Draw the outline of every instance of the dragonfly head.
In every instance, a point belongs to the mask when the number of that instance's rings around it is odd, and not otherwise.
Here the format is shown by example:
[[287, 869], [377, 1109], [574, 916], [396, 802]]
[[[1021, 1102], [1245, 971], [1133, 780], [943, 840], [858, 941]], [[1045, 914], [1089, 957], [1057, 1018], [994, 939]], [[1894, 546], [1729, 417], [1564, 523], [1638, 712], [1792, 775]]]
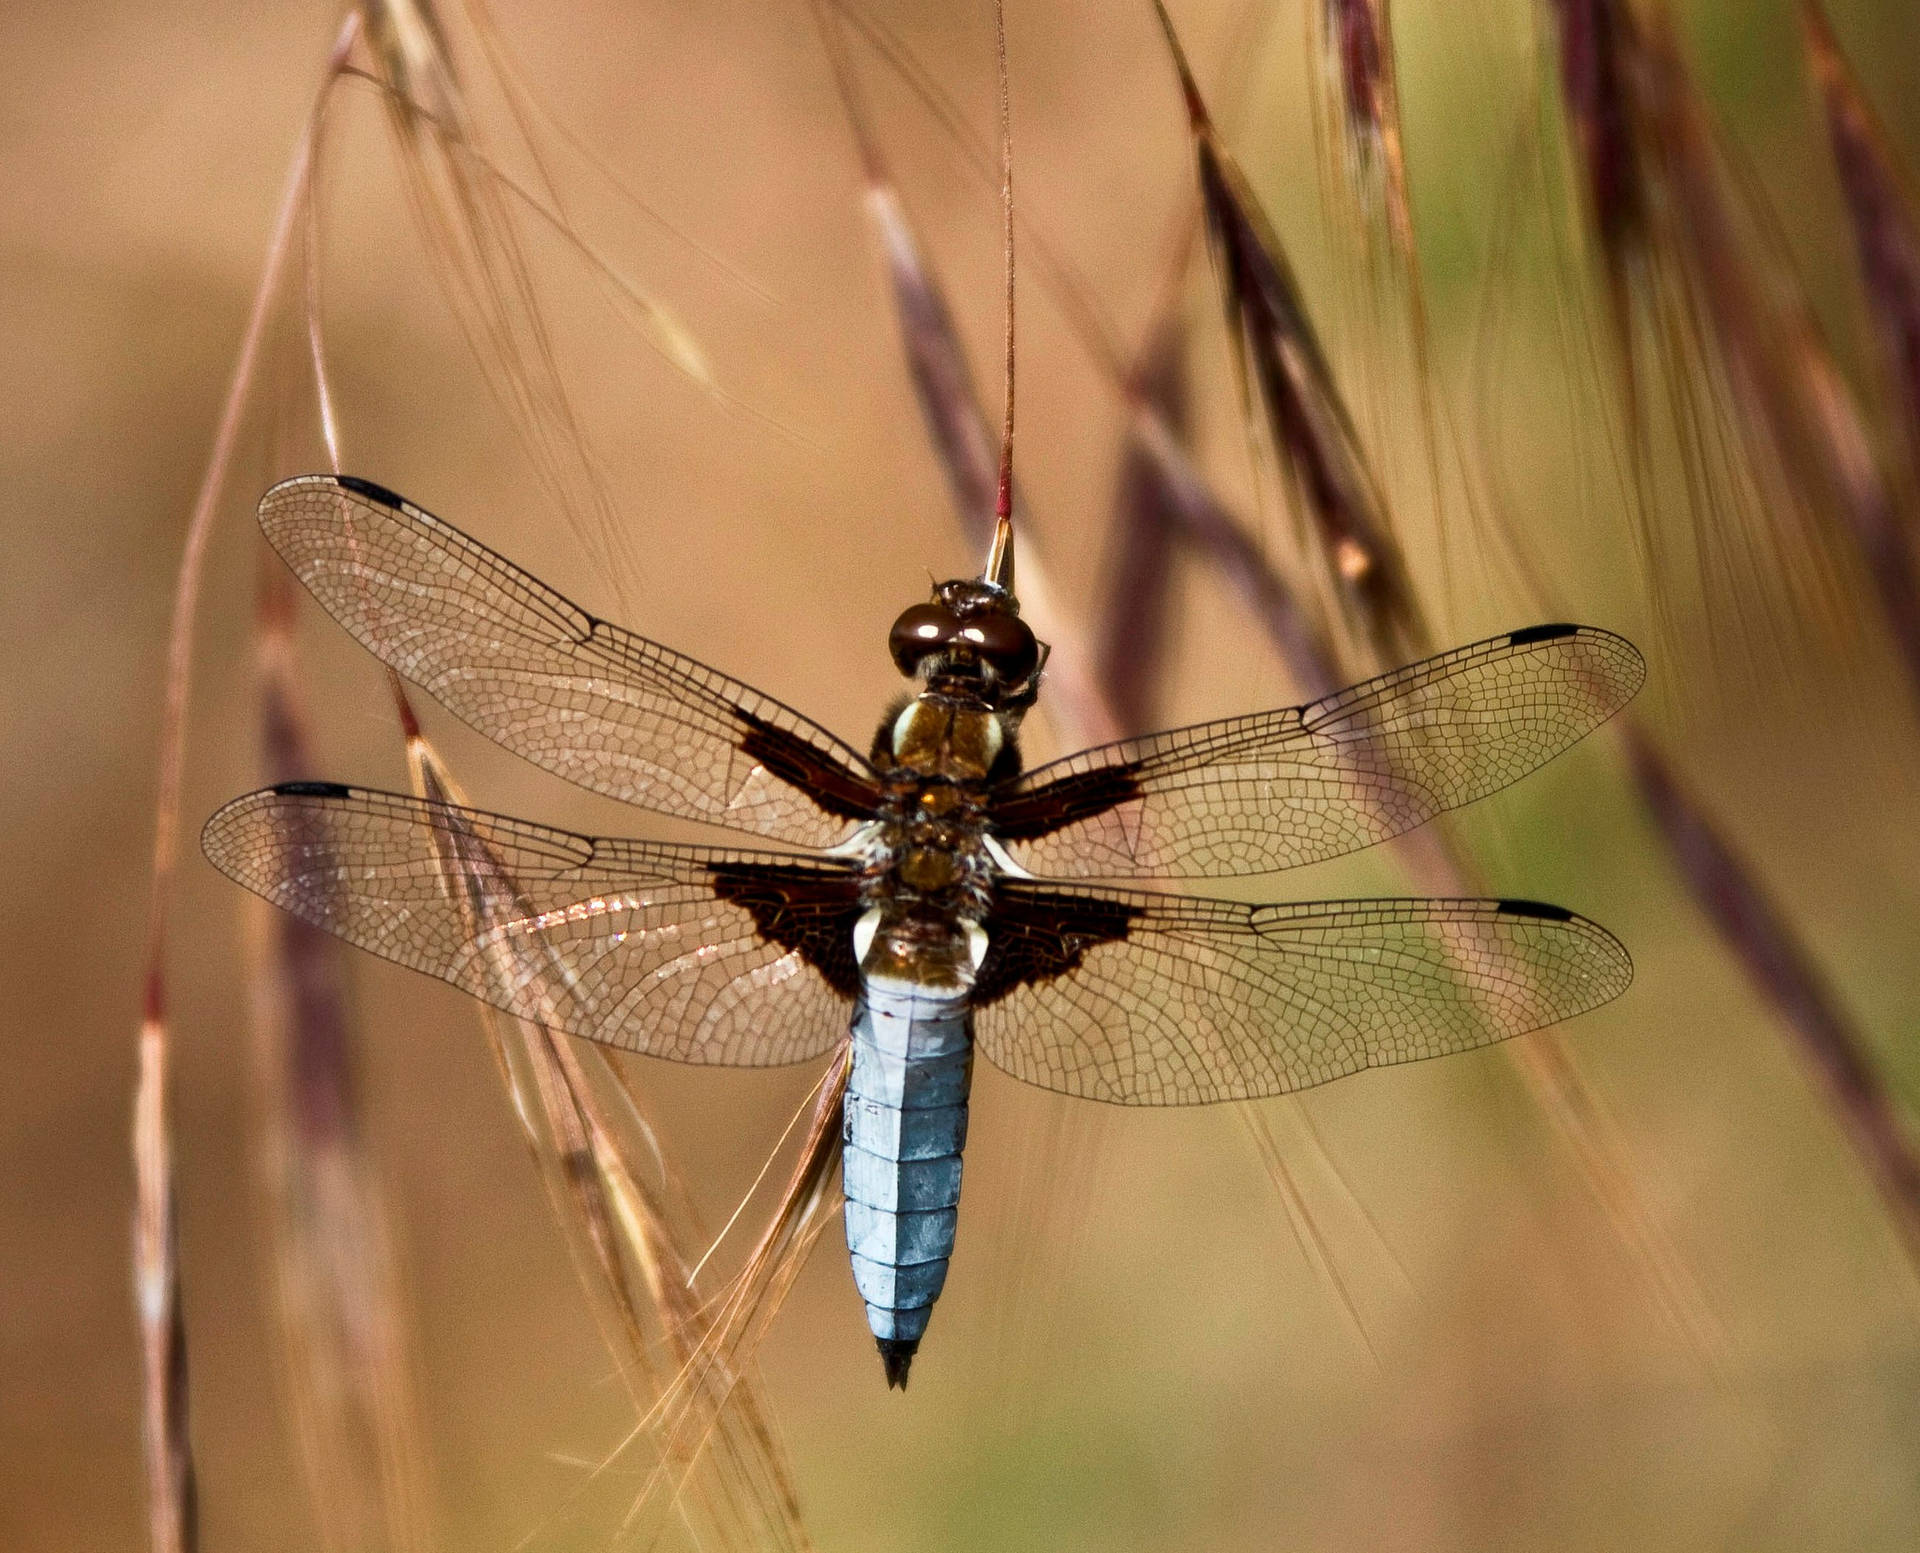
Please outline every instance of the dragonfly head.
[[1019, 616], [1019, 603], [1010, 590], [983, 579], [957, 579], [937, 585], [929, 601], [908, 607], [894, 623], [889, 640], [890, 652], [901, 673], [979, 702], [989, 710], [1023, 708], [1037, 682], [1044, 655], [1031, 630]]

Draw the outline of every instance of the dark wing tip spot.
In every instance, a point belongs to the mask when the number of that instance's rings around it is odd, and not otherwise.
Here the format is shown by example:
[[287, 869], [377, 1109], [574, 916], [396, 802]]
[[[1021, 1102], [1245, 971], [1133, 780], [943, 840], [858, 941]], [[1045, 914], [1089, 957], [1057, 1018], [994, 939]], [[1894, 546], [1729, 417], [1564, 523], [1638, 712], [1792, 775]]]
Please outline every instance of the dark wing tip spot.
[[349, 797], [352, 791], [348, 786], [332, 782], [316, 781], [293, 781], [274, 785], [268, 790], [276, 796], [291, 797], [308, 797], [338, 799]]
[[342, 475], [334, 477], [338, 485], [396, 511], [402, 510], [404, 503], [402, 497], [385, 487], [362, 477]]
[[1502, 900], [1497, 904], [1500, 914], [1556, 922], [1569, 922], [1574, 920], [1574, 913], [1560, 906], [1524, 900]]
[[1576, 624], [1564, 623], [1546, 623], [1511, 632], [1508, 639], [1510, 646], [1517, 647], [1558, 639], [1577, 634], [1583, 629]]

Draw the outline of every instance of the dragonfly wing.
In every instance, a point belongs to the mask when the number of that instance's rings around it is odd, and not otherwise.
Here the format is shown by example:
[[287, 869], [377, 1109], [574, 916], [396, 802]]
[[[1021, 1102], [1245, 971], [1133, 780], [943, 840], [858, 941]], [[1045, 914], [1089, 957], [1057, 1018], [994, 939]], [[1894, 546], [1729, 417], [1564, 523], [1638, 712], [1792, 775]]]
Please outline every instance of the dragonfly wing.
[[224, 873], [280, 908], [376, 955], [437, 977], [517, 1017], [646, 1055], [704, 1064], [771, 1067], [819, 1056], [845, 1037], [850, 1001], [858, 987], [851, 940], [860, 909], [858, 877], [845, 868], [786, 854], [594, 838], [408, 796], [320, 783], [296, 783], [243, 796], [214, 813], [202, 835], [204, 852]]
[[1099, 747], [1038, 768], [1003, 788], [993, 804], [993, 827], [1016, 861], [1035, 875], [1064, 879], [1223, 876], [1275, 871], [1359, 850], [1501, 789], [1569, 748], [1630, 700], [1645, 678], [1645, 663], [1630, 643], [1605, 630], [1561, 624], [1515, 632], [1428, 659], [1303, 706], [1210, 723]]
[[1092, 1099], [1135, 1105], [1176, 1105], [1259, 1098], [1306, 1088], [1367, 1068], [1470, 1050], [1577, 1015], [1619, 996], [1631, 981], [1632, 965], [1623, 947], [1600, 926], [1552, 906], [1494, 900], [1388, 900], [1260, 905], [1102, 889], [1066, 890], [1007, 880], [988, 919], [989, 947], [975, 990], [977, 1048], [998, 1067], [1039, 1087]]
[[311, 474], [277, 484], [262, 500], [258, 514], [265, 535], [316, 599], [356, 640], [471, 726], [536, 764], [597, 792], [677, 817], [724, 825], [797, 846], [829, 847], [870, 816], [878, 799], [868, 765], [851, 747], [791, 709], [695, 661], [597, 618], [444, 522], [371, 482]]

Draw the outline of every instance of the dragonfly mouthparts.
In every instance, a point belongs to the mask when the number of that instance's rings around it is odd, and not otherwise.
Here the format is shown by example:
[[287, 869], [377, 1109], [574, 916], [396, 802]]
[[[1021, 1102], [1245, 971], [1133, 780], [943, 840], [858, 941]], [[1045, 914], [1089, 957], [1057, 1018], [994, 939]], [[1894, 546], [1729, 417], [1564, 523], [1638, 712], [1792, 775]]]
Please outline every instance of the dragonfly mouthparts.
[[905, 1389], [911, 1363], [918, 1346], [918, 1339], [906, 1340], [881, 1338], [876, 1341], [882, 1360], [889, 1389]]

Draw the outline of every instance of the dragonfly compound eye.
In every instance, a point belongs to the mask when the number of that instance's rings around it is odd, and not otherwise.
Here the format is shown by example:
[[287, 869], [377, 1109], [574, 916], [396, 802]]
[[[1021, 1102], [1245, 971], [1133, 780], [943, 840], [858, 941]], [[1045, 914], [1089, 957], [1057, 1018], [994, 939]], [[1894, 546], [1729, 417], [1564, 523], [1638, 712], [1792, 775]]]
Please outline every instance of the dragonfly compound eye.
[[930, 656], [948, 651], [959, 628], [959, 621], [949, 609], [937, 602], [912, 605], [898, 617], [890, 632], [889, 649], [901, 674], [911, 677], [916, 674], [922, 662]]
[[981, 660], [986, 663], [1001, 682], [1008, 685], [1020, 685], [1031, 677], [1038, 665], [1038, 646], [1031, 629], [1017, 617], [999, 612], [984, 612], [968, 618], [958, 631], [958, 639], [971, 645]]

